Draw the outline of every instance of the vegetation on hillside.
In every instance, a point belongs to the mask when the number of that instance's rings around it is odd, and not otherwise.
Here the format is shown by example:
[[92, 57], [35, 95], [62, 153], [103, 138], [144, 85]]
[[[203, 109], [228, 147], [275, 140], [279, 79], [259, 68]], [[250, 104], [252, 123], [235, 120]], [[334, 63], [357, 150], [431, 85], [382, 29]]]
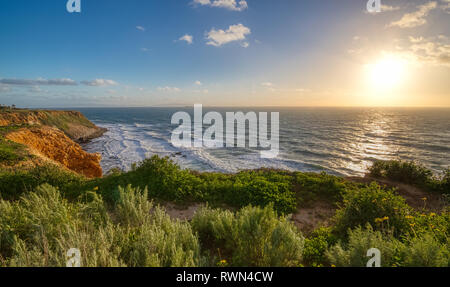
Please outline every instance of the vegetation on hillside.
[[27, 151], [25, 146], [11, 141], [0, 138], [0, 165], [7, 166], [12, 166], [17, 164], [31, 157], [31, 156]]
[[115, 171], [102, 178], [90, 180], [52, 165], [43, 165], [30, 170], [0, 171], [0, 179], [3, 184], [0, 187], [0, 193], [4, 198], [15, 199], [26, 191], [34, 189], [40, 185], [47, 183], [59, 188], [62, 193], [71, 198], [75, 198], [87, 190], [95, 189], [107, 201], [111, 203], [117, 202], [119, 194], [119, 186], [123, 187], [130, 184], [141, 189], [148, 188], [149, 197], [163, 201], [169, 201], [184, 204], [195, 202], [207, 202], [213, 206], [225, 205], [238, 208], [250, 205], [264, 207], [271, 204], [278, 213], [289, 214], [295, 211], [298, 206], [306, 202], [321, 198], [327, 199], [333, 202], [341, 198], [345, 190], [358, 188], [356, 184], [345, 181], [341, 178], [325, 174], [321, 174], [265, 170], [257, 170], [243, 171], [236, 174], [210, 173], [203, 173], [182, 169], [168, 158], [162, 158], [155, 156], [136, 165], [130, 172]]
[[[357, 184], [332, 175], [270, 170], [243, 171], [237, 174], [201, 173], [182, 169], [168, 159], [155, 156], [138, 164], [129, 172], [116, 171], [101, 179], [89, 179], [53, 165], [46, 165], [26, 170], [0, 170], [0, 266], [65, 266], [67, 249], [76, 248], [81, 249], [83, 266], [365, 266], [368, 259], [365, 254], [370, 247], [382, 250], [382, 266], [448, 266], [450, 262], [449, 241], [450, 213], [448, 208], [438, 212], [412, 209], [398, 193], [375, 184]], [[319, 227], [310, 233], [299, 229], [290, 221], [290, 214], [318, 200], [326, 201], [336, 206], [337, 212], [328, 227]], [[191, 221], [179, 221], [170, 218], [158, 204], [166, 201], [187, 205], [194, 202], [205, 202], [210, 206], [199, 210]], [[448, 175], [441, 178], [433, 178], [437, 188], [431, 191], [446, 193], [445, 186], [448, 182]], [[389, 179], [391, 174], [383, 171], [378, 176]]]
[[26, 146], [7, 140], [5, 137], [6, 134], [11, 131], [17, 130], [19, 128], [16, 126], [10, 126], [6, 127], [0, 127], [0, 166], [13, 166], [17, 164], [30, 158], [31, 156], [27, 151]]
[[443, 193], [450, 194], [450, 169], [446, 169], [441, 176], [434, 175], [432, 171], [419, 163], [402, 161], [376, 161], [371, 167], [369, 171], [369, 175], [375, 178], [392, 180], [393, 181], [417, 186], [432, 192], [434, 191]]

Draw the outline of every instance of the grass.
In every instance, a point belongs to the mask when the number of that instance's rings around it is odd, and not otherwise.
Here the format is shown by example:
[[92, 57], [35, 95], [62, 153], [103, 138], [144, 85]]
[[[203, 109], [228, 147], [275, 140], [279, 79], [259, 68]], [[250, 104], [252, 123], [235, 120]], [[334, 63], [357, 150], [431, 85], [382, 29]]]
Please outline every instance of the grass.
[[[70, 137], [72, 136], [72, 132], [70, 128], [73, 125], [77, 125], [82, 126], [88, 128], [95, 128], [95, 125], [82, 115], [76, 112], [66, 111], [56, 111], [38, 110], [16, 109], [12, 110], [4, 109], [0, 110], [0, 114], [17, 114], [23, 116], [31, 115], [35, 115], [39, 117], [39, 125], [45, 125], [55, 127], [61, 130]], [[0, 135], [5, 135], [4, 132], [18, 127], [0, 127]], [[24, 127], [28, 125], [24, 125], [20, 127]]]
[[68, 112], [60, 112], [54, 113], [56, 112], [40, 111], [46, 115], [46, 117], [42, 119], [42, 124], [59, 128], [61, 130], [65, 133], [70, 135], [70, 125], [76, 124], [90, 128], [94, 128], [96, 126], [83, 116], [76, 116]]
[[[0, 170], [0, 266], [65, 266], [65, 252], [71, 248], [79, 248], [83, 255], [82, 266], [328, 266], [365, 266], [367, 249], [375, 247], [381, 250], [383, 255], [383, 266], [448, 266], [450, 260], [449, 247], [450, 213], [448, 208], [439, 213], [431, 213], [424, 210], [412, 210], [401, 196], [376, 184], [357, 184], [323, 173], [319, 174], [270, 170], [244, 171], [236, 174], [202, 173], [182, 169], [168, 158], [153, 157], [138, 164], [129, 172], [116, 171], [101, 179], [89, 179], [52, 165], [46, 165], [27, 170]], [[328, 228], [321, 227], [305, 235], [291, 222], [289, 214], [315, 200], [327, 200], [339, 207]], [[193, 202], [206, 202], [209, 206], [197, 212], [191, 222], [172, 220], [157, 203], [162, 201], [169, 201], [188, 205]], [[439, 178], [440, 188], [449, 179]]]
[[30, 156], [27, 151], [26, 146], [7, 140], [0, 137], [0, 165], [12, 166], [17, 164], [30, 158]]

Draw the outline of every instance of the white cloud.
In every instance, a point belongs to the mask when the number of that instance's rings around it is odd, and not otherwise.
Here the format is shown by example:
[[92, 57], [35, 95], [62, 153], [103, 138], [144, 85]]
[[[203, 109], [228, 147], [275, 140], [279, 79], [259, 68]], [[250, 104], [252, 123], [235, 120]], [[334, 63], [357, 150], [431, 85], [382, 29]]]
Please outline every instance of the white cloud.
[[193, 43], [193, 37], [194, 36], [190, 35], [187, 34], [179, 38], [179, 41], [186, 41], [189, 45]]
[[0, 84], [12, 85], [25, 86], [38, 86], [42, 85], [59, 86], [73, 86], [78, 84], [73, 80], [71, 79], [39, 79], [35, 80], [23, 79], [0, 79]]
[[0, 93], [3, 92], [9, 92], [11, 91], [11, 87], [9, 86], [0, 84]]
[[400, 42], [395, 51], [391, 52], [387, 51], [386, 53], [393, 54], [406, 60], [411, 63], [419, 65], [426, 65], [437, 66], [450, 67], [450, 40], [446, 37], [439, 36], [435, 37], [409, 37], [408, 40], [397, 40]]
[[195, 81], [194, 84], [198, 86], [202, 86], [202, 85], [201, 81]]
[[89, 86], [111, 86], [118, 85], [118, 83], [112, 80], [104, 79], [94, 79], [96, 80], [88, 81], [82, 81], [81, 84]]
[[206, 45], [211, 45], [217, 47], [221, 46], [230, 42], [236, 41], [240, 41], [245, 40], [247, 35], [251, 34], [251, 30], [247, 27], [241, 24], [232, 25], [225, 31], [221, 29], [217, 30], [213, 28], [211, 31], [207, 32], [207, 36], [206, 39], [209, 40]]
[[208, 6], [212, 7], [223, 8], [234, 11], [242, 11], [248, 8], [248, 3], [244, 0], [242, 0], [238, 2], [235, 0], [194, 0], [193, 3], [198, 4], [204, 6]]
[[414, 27], [421, 26], [427, 23], [427, 20], [425, 19], [428, 15], [430, 11], [436, 8], [437, 8], [437, 3], [436, 1], [432, 1], [427, 3], [423, 5], [418, 6], [418, 10], [414, 12], [405, 14], [400, 20], [391, 23], [388, 27], [412, 28]]
[[136, 26], [136, 29], [144, 32], [145, 31], [147, 30], [142, 26]]
[[181, 91], [182, 90], [176, 87], [171, 87], [167, 86], [165, 87], [157, 87], [158, 91], [163, 92], [173, 93], [177, 93]]
[[446, 38], [439, 37], [436, 39], [425, 39], [422, 37], [416, 38], [410, 37], [411, 44], [407, 50], [415, 56], [417, 61], [450, 67], [450, 41]]
[[144, 47], [144, 48], [139, 49], [143, 52], [149, 52], [150, 50], [149, 49]]

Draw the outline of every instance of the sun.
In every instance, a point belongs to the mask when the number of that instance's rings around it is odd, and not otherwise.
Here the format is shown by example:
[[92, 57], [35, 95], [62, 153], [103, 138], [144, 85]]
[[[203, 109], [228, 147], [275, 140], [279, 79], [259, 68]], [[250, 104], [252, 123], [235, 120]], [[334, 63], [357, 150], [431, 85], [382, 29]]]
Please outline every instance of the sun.
[[399, 57], [392, 55], [387, 55], [375, 62], [366, 66], [367, 70], [367, 79], [369, 84], [371, 88], [379, 91], [382, 90], [390, 90], [398, 87], [405, 81], [407, 69], [406, 68], [406, 61]]

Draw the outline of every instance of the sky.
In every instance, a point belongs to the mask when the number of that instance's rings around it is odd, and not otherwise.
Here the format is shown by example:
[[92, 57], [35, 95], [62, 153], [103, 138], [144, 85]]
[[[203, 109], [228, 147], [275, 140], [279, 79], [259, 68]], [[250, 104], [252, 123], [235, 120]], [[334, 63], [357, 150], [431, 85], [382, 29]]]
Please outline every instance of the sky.
[[200, 104], [208, 106], [367, 106], [450, 107], [450, 0], [382, 0], [381, 13], [367, 12], [367, 0], [142, 0], [80, 0], [81, 12], [69, 13], [66, 8], [67, 0], [0, 0], [0, 104], [33, 108], [86, 107], [185, 106]]

